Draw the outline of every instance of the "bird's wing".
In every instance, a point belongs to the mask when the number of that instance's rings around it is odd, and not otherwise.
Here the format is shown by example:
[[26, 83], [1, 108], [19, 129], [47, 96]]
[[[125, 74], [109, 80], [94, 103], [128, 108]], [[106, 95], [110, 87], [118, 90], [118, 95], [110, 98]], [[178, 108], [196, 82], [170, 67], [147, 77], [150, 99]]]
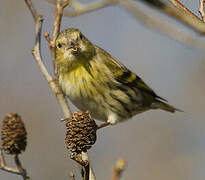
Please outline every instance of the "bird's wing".
[[125, 67], [124, 65], [115, 59], [109, 54], [103, 50], [101, 48], [103, 55], [106, 55], [106, 58], [103, 58], [104, 62], [109, 69], [112, 73], [115, 79], [119, 82], [123, 84], [128, 86], [137, 88], [148, 94], [149, 94], [156, 98], [161, 99], [165, 101], [167, 101], [167, 100], [158, 96], [143, 80], [138, 76]]

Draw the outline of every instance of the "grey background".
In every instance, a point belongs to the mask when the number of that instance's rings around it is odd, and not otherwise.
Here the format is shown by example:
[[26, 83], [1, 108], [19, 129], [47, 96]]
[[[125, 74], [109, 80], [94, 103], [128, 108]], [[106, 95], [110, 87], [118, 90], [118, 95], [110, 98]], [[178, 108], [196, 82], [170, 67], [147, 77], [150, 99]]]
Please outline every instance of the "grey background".
[[[63, 18], [62, 29], [70, 27], [78, 28], [94, 43], [102, 47], [140, 76], [161, 96], [167, 98], [171, 104], [186, 112], [173, 114], [160, 111], [151, 111], [141, 114], [126, 122], [112, 127], [106, 128], [98, 132], [98, 141], [89, 152], [90, 158], [94, 167], [97, 179], [109, 179], [111, 175], [111, 167], [120, 156], [127, 160], [128, 165], [121, 179], [152, 180], [203, 180], [205, 175], [205, 122], [204, 118], [205, 66], [205, 52], [187, 46], [143, 26], [139, 23], [126, 12], [118, 7], [110, 7], [74, 18]], [[77, 165], [68, 158], [68, 152], [64, 144], [65, 124], [58, 121], [63, 115], [52, 92], [49, 88], [30, 52], [34, 42], [34, 24], [31, 16], [23, 1], [1, 0], [0, 5], [0, 99], [0, 120], [9, 112], [17, 112], [23, 117], [28, 133], [28, 144], [26, 152], [19, 156], [32, 179], [45, 180], [68, 179], [70, 170], [79, 175]], [[53, 6], [46, 1], [38, 0], [33, 0], [35, 6], [39, 12], [44, 14], [44, 22], [43, 31], [52, 31]], [[42, 38], [42, 49], [45, 62], [50, 72], [52, 72], [49, 50], [46, 41]], [[186, 0], [182, 1], [198, 15], [197, 9], [199, 5], [198, 1]], [[0, 171], [0, 179], [4, 180], [21, 179], [20, 177]], [[13, 161], [8, 158], [9, 165], [13, 165]], [[76, 110], [72, 105], [72, 111]]]

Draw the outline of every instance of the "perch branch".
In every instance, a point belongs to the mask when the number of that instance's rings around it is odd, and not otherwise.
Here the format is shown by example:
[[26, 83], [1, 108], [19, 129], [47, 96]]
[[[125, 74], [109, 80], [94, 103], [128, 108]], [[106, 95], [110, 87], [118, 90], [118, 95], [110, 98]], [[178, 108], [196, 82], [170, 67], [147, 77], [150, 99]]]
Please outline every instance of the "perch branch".
[[[31, 0], [25, 0], [26, 3], [34, 18], [35, 22], [35, 38], [36, 38], [34, 47], [32, 51], [33, 56], [36, 61], [46, 80], [47, 80], [50, 87], [56, 96], [57, 99], [61, 107], [65, 117], [67, 118], [71, 117], [71, 113], [67, 100], [64, 95], [60, 87], [57, 82], [58, 81], [53, 80], [52, 76], [50, 75], [45, 66], [42, 59], [41, 52], [40, 44], [42, 25], [43, 20], [42, 15], [38, 14], [34, 8], [31, 2]], [[54, 26], [52, 41], [48, 34], [44, 33], [44, 37], [46, 34], [46, 38], [49, 42], [50, 47], [52, 46], [51, 50], [52, 60], [55, 60], [55, 53], [54, 49], [55, 41], [60, 30], [60, 26], [63, 12], [63, 8], [65, 8], [69, 3], [70, 2], [65, 0], [65, 1], [62, 2], [59, 0], [56, 3], [56, 10]], [[94, 174], [92, 170], [90, 164], [90, 170], [91, 176], [90, 180], [95, 180]], [[86, 152], [85, 154], [81, 154], [83, 158], [88, 160], [88, 156]], [[55, 70], [55, 65], [54, 67], [54, 72]]]
[[124, 171], [126, 165], [126, 161], [123, 159], [119, 159], [116, 163], [113, 168], [111, 180], [119, 180], [123, 171]]
[[[4, 156], [3, 151], [4, 150], [0, 149], [0, 169], [7, 172], [14, 174], [20, 175], [22, 176], [24, 180], [28, 180], [30, 179], [27, 175], [26, 171], [22, 168], [20, 160], [18, 158], [18, 163], [17, 165], [16, 160], [15, 162], [17, 166], [17, 170], [16, 168], [8, 167], [5, 160]], [[14, 159], [15, 160], [15, 156]], [[20, 167], [19, 165], [20, 163]]]
[[204, 11], [205, 7], [205, 0], [200, 0], [200, 5], [199, 12], [201, 16], [203, 21], [205, 22], [205, 9]]

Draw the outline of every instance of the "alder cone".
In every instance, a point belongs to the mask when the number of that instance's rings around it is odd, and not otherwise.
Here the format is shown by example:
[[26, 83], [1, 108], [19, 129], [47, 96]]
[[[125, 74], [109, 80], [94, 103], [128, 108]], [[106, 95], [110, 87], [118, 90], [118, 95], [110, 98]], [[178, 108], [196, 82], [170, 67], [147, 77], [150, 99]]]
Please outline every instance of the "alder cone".
[[8, 154], [12, 154], [10, 155], [16, 154], [20, 154], [23, 150], [24, 152], [27, 144], [27, 133], [23, 122], [20, 116], [16, 113], [9, 113], [4, 119], [2, 124], [1, 135], [1, 139], [2, 149]]
[[80, 153], [83, 151], [85, 152], [92, 147], [92, 146], [96, 141], [97, 135], [96, 137], [97, 126], [94, 120], [93, 118], [92, 120], [90, 113], [86, 112], [82, 112], [78, 111], [73, 114], [72, 118], [69, 118], [66, 124], [67, 130], [65, 141], [67, 146], [67, 148], [71, 150], [71, 152]]

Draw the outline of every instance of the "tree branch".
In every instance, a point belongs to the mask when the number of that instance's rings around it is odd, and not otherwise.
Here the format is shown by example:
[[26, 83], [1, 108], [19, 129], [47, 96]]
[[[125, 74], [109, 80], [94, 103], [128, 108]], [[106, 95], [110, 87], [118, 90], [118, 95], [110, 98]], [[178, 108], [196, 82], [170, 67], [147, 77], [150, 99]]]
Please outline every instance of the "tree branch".
[[70, 0], [64, 0], [63, 2], [60, 0], [56, 0], [55, 16], [54, 21], [53, 28], [52, 39], [50, 41], [49, 48], [50, 46], [51, 55], [53, 64], [54, 72], [54, 78], [56, 81], [57, 77], [57, 74], [55, 62], [55, 42], [58, 35], [60, 31], [60, 27], [63, 13], [64, 8], [68, 5]]
[[[205, 50], [205, 44], [201, 39], [200, 41], [200, 36], [196, 36], [195, 34], [187, 32], [187, 31], [180, 28], [172, 24], [168, 23], [164, 20], [162, 18], [147, 14], [144, 10], [136, 6], [134, 0], [106, 0], [98, 2], [98, 4], [94, 3], [84, 4], [72, 0], [71, 4], [74, 3], [73, 7], [74, 11], [73, 12], [65, 11], [66, 15], [71, 16], [75, 16], [102, 8], [111, 5], [119, 5], [129, 13], [135, 18], [145, 25], [158, 31], [164, 34], [173, 39], [190, 46], [201, 49], [201, 50]], [[154, 1], [156, 0], [140, 0], [160, 10], [164, 13], [169, 15], [188, 25], [197, 32], [201, 33], [205, 33], [205, 24], [195, 15], [187, 8], [181, 3], [177, 0], [168, 0], [179, 9], [166, 5], [162, 0]], [[54, 3], [54, 0], [50, 0], [50, 2]]]
[[14, 160], [16, 165], [24, 180], [27, 180], [31, 178], [27, 177], [27, 174], [25, 169], [23, 169], [21, 162], [18, 156], [18, 154], [15, 154], [14, 156]]
[[[55, 78], [55, 80], [54, 80], [47, 70], [43, 62], [41, 54], [41, 47], [40, 49], [41, 40], [40, 42], [41, 36], [42, 24], [43, 20], [42, 15], [38, 14], [34, 8], [31, 2], [31, 0], [25, 0], [26, 3], [34, 18], [35, 22], [35, 35], [36, 39], [34, 47], [32, 51], [32, 53], [38, 65], [49, 85], [56, 97], [61, 107], [65, 117], [67, 118], [71, 117], [71, 113], [67, 100], [62, 91]], [[49, 36], [49, 34], [43, 34], [48, 38], [45, 38], [49, 41], [50, 45], [52, 59], [54, 67], [54, 72], [55, 70], [55, 50], [54, 48], [56, 39], [58, 34], [60, 30], [60, 26], [63, 13], [63, 9], [69, 4], [69, 0], [65, 0], [62, 2], [61, 0], [57, 0], [56, 5], [56, 11], [54, 24], [54, 28], [52, 38], [52, 40]], [[95, 180], [94, 174], [90, 166], [90, 174], [91, 172], [90, 180]], [[88, 159], [88, 157], [87, 153], [81, 155], [83, 159]]]
[[[93, 11], [109, 6], [113, 5], [117, 3], [117, 0], [101, 0], [97, 2], [87, 3], [82, 3], [78, 1], [74, 0], [70, 0], [70, 7], [74, 10], [72, 11], [68, 11], [68, 10], [63, 12], [63, 14], [69, 17], [72, 17], [87, 13]], [[48, 1], [54, 4], [56, 3], [56, 0], [50, 0]]]
[[[205, 25], [201, 19], [197, 17], [197, 16], [181, 3], [177, 0], [170, 0], [168, 1], [176, 7], [172, 7], [160, 0], [156, 1], [150, 0], [140, 0], [150, 5], [168, 15], [176, 19], [186, 25], [190, 27], [197, 32], [201, 34], [205, 34]], [[102, 8], [113, 5], [117, 4], [122, 1], [120, 0], [104, 0], [97, 3], [91, 3], [85, 4], [74, 0], [70, 0], [70, 7], [72, 7], [74, 11], [64, 11], [64, 15], [71, 17], [75, 16], [89, 12]], [[202, 1], [204, 1], [205, 0], [201, 0], [201, 5], [202, 3], [203, 5]], [[53, 2], [53, 0], [50, 1]], [[125, 0], [125, 2], [126, 4], [126, 0]]]
[[205, 0], [198, 0], [200, 1], [200, 5], [199, 12], [201, 16], [203, 21], [205, 22], [205, 9], [204, 11], [205, 7]]
[[105, 0], [95, 3], [84, 4], [76, 1], [75, 0], [71, 0], [71, 4], [69, 5], [75, 10], [73, 11], [66, 11], [65, 10], [64, 15], [71, 17], [77, 16], [78, 15], [83, 14], [103, 8], [109, 6], [113, 5], [117, 3], [117, 0]]
[[[32, 53], [39, 67], [52, 90], [54, 92], [61, 107], [66, 118], [71, 116], [71, 112], [66, 99], [59, 86], [54, 81], [52, 77], [47, 70], [44, 64], [42, 59], [40, 45], [41, 41], [41, 36], [42, 24], [43, 20], [42, 15], [39, 14], [35, 11], [30, 11], [32, 12], [30, 13], [35, 12], [33, 16], [35, 21], [35, 44], [33, 50], [32, 48]], [[25, 1], [28, 6], [30, 10], [33, 9], [34, 9], [32, 5], [31, 2], [31, 0], [25, 0]], [[27, 3], [28, 2], [30, 3]]]
[[187, 14], [191, 16], [196, 20], [198, 21], [200, 19], [186, 7], [180, 2], [177, 0], [168, 0], [169, 2], [173, 4], [173, 5]]
[[[157, 9], [166, 14], [170, 16], [184, 24], [192, 28], [192, 29], [200, 34], [204, 34], [205, 32], [205, 23], [199, 18], [195, 15], [183, 5], [178, 1], [176, 0], [169, 0], [171, 3], [175, 5], [175, 7], [170, 6], [165, 3], [161, 0], [157, 0], [161, 3], [160, 5], [156, 5], [156, 3], [150, 3], [150, 1], [152, 2], [153, 0], [141, 0], [141, 1], [146, 3]], [[126, 1], [128, 0], [124, 0]], [[176, 7], [178, 8], [175, 8]]]
[[0, 149], [0, 169], [14, 174], [21, 175], [18, 169], [12, 168], [7, 166], [5, 160], [4, 156], [3, 151], [4, 150]]
[[[4, 150], [0, 149], [0, 169], [7, 172], [14, 174], [20, 175], [22, 176], [24, 180], [28, 180], [30, 179], [27, 175], [26, 171], [22, 168], [20, 160], [18, 158], [18, 163], [16, 163], [16, 160], [15, 162], [17, 166], [17, 170], [16, 168], [12, 168], [7, 166], [6, 163], [4, 156], [3, 151]], [[18, 156], [17, 154], [16, 156]], [[15, 160], [15, 156], [14, 159]]]
[[148, 14], [143, 10], [137, 6], [133, 0], [119, 0], [119, 3], [122, 7], [124, 9], [130, 14], [137, 20], [141, 22], [143, 24], [151, 28], [153, 28], [162, 33], [173, 39], [183, 43], [190, 46], [201, 49], [201, 50], [205, 50], [205, 45], [204, 41], [201, 41], [199, 40], [200, 36], [194, 37], [193, 34], [189, 33], [184, 30], [184, 31], [180, 28], [176, 26], [172, 25], [164, 20], [162, 20], [162, 18], [154, 16], [154, 15], [151, 16]]

